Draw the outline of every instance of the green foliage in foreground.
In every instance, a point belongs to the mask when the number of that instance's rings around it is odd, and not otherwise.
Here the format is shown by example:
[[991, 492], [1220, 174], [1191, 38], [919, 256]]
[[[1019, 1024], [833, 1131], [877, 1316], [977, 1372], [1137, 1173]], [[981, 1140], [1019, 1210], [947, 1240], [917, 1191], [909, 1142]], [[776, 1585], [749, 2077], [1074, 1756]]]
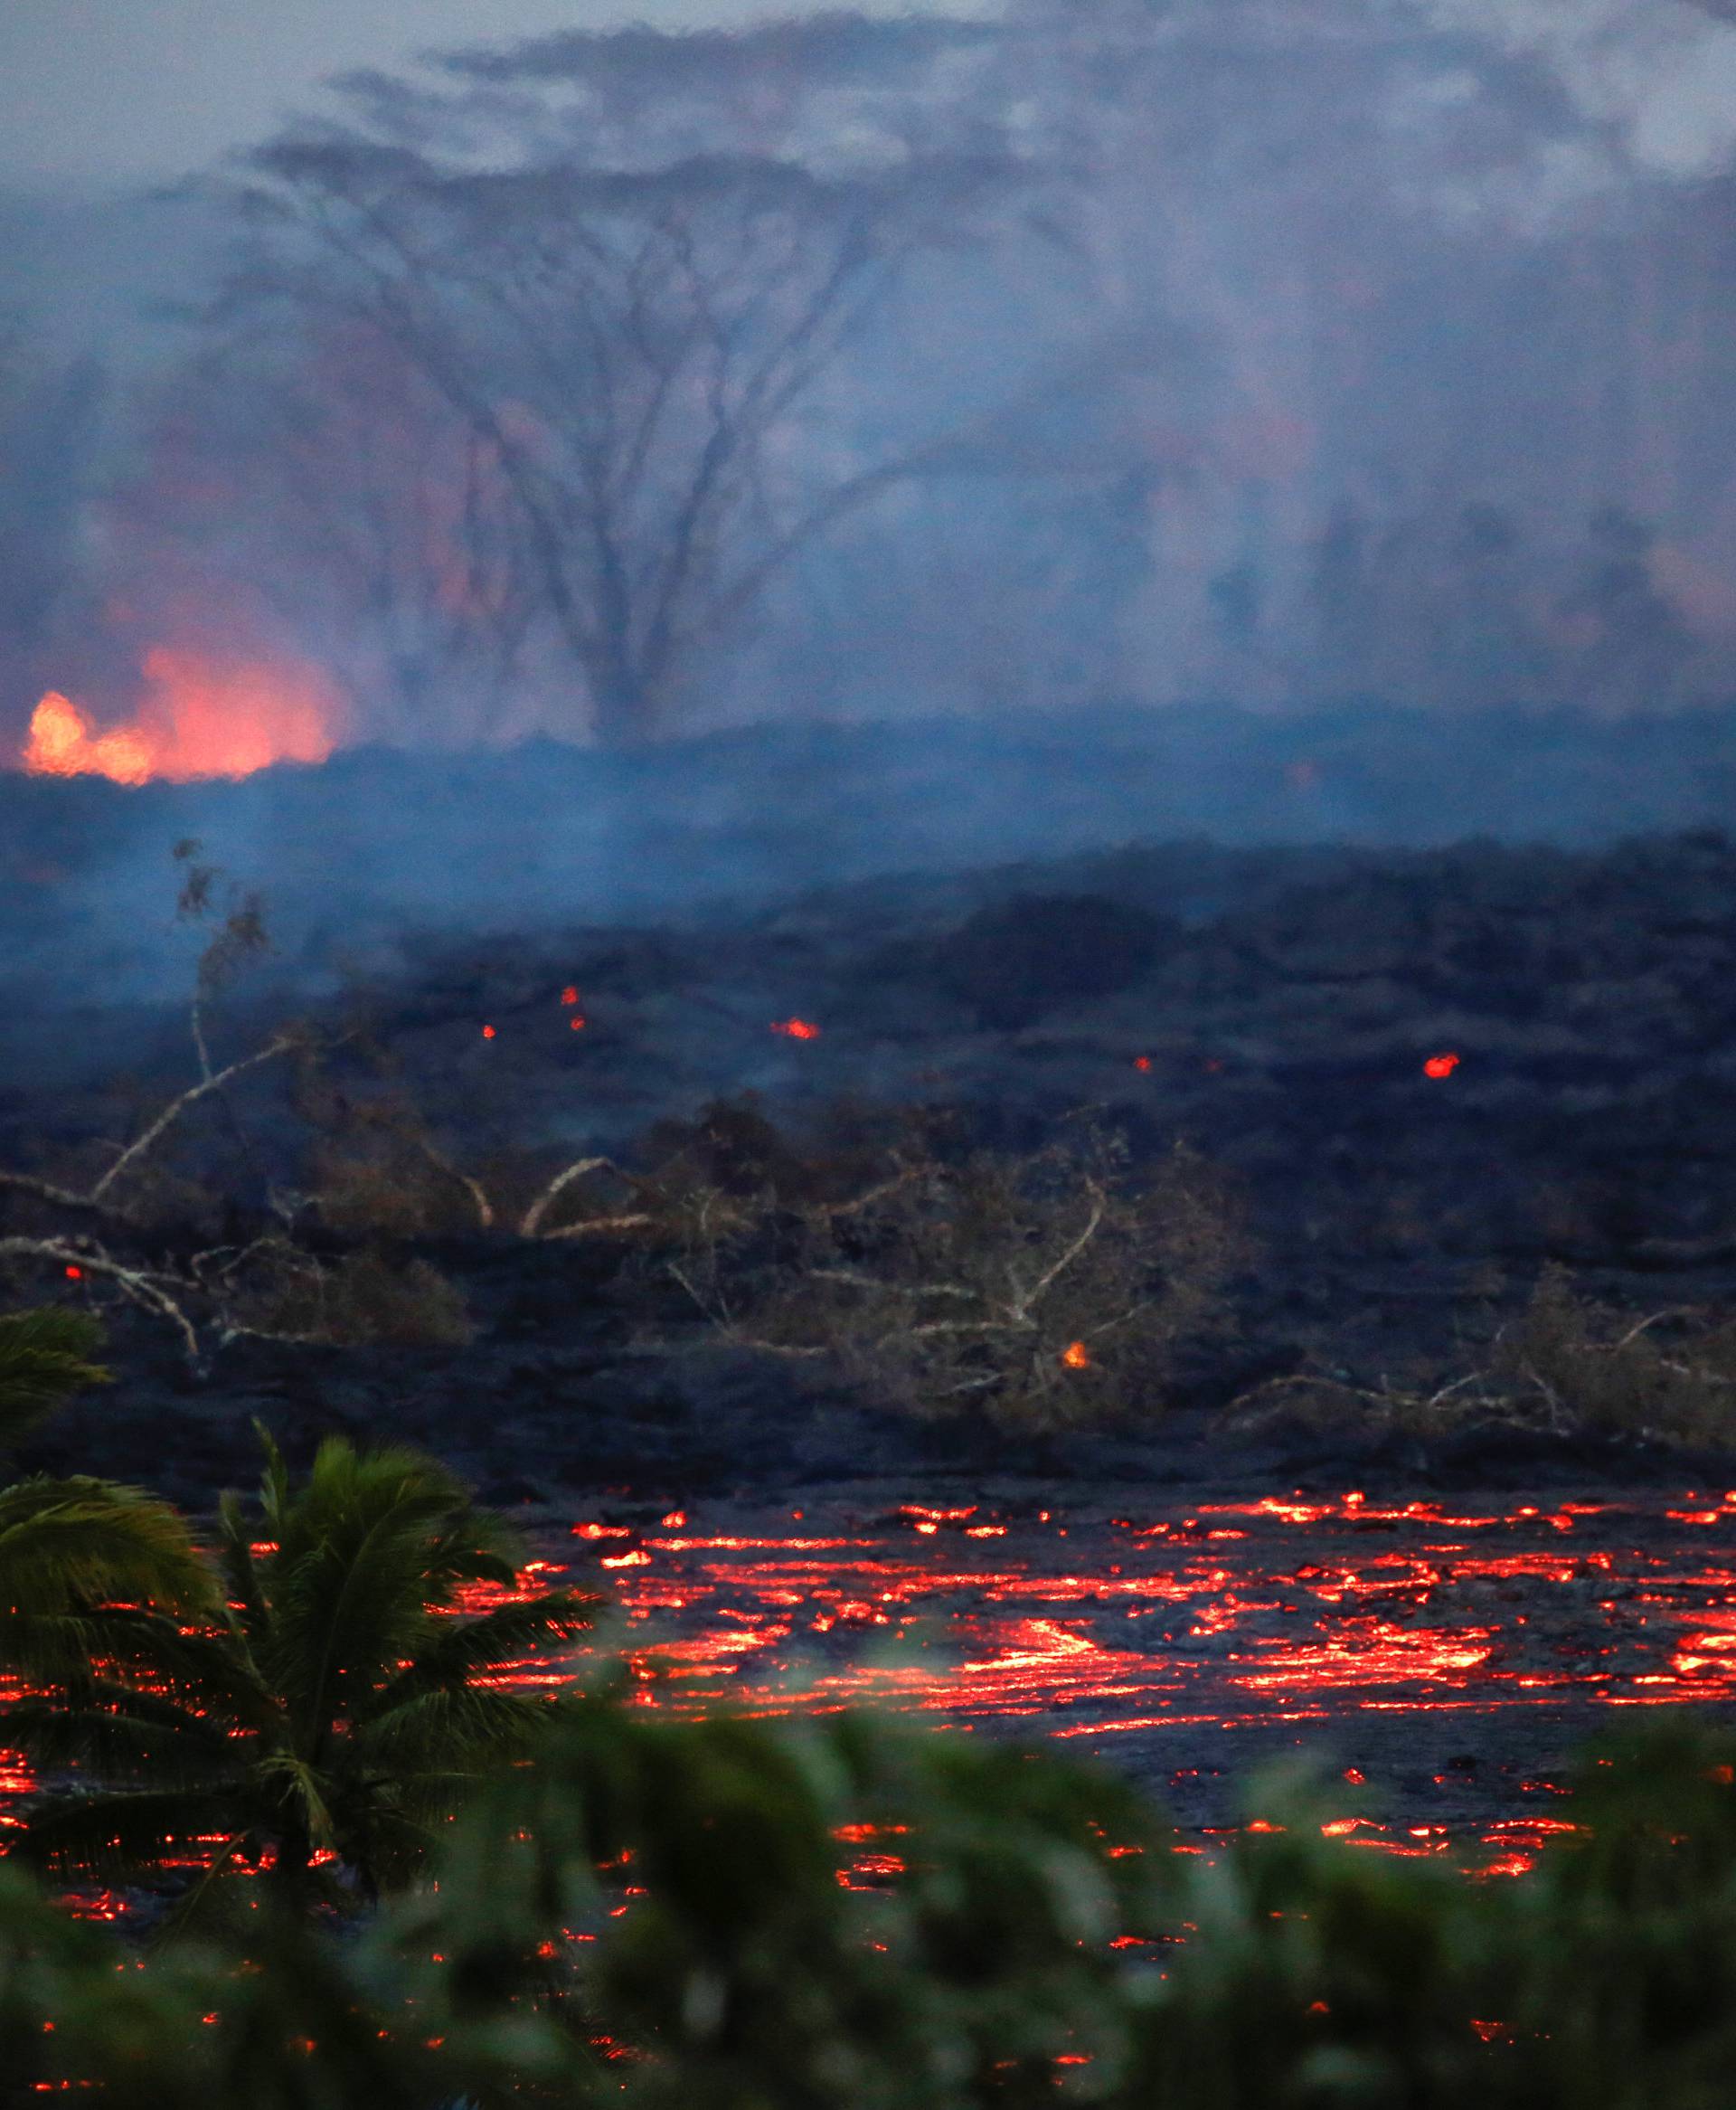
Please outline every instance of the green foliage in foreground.
[[[1128, 1786], [1052, 1756], [847, 1717], [795, 1727], [731, 1720], [682, 1724], [603, 1698], [578, 1704], [533, 1763], [505, 1770], [453, 1826], [431, 1882], [386, 1905], [361, 1932], [335, 1933], [261, 1903], [224, 1937], [179, 1938], [141, 1957], [102, 1928], [71, 1922], [16, 1871], [0, 1868], [0, 2102], [94, 2081], [110, 2104], [228, 2110], [444, 2110], [462, 2105], [632, 2103], [655, 2110], [962, 2110], [1074, 2102], [1122, 2110], [1728, 2110], [1736, 2065], [1736, 1739], [1676, 1720], [1588, 1760], [1573, 1812], [1588, 1827], [1524, 1878], [1480, 1883], [1324, 1838], [1304, 1796], [1291, 1795], [1281, 1831], [1249, 1834], [1214, 1858], [1169, 1853], [1163, 1827]], [[901, 1862], [854, 1889], [837, 1874], [871, 1851]]]

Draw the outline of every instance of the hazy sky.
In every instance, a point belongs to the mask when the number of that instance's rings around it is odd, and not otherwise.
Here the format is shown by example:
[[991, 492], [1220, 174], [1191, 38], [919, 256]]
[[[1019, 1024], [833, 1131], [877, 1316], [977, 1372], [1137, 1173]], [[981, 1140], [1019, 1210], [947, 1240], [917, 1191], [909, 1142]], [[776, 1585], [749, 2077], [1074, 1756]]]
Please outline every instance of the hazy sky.
[[[358, 66], [397, 66], [417, 51], [636, 20], [671, 29], [808, 11], [797, 0], [0, 0], [0, 185], [45, 188], [71, 184], [105, 187], [180, 174], [269, 130], [284, 111], [313, 101], [321, 78]], [[900, 12], [899, 0], [854, 0], [871, 12]]]

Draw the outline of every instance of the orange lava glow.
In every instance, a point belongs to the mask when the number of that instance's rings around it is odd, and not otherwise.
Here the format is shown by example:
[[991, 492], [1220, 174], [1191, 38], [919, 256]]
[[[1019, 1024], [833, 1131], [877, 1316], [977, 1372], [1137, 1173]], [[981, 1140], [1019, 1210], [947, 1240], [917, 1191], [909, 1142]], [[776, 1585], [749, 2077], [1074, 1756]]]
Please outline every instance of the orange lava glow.
[[1423, 1064], [1424, 1074], [1429, 1078], [1439, 1080], [1449, 1077], [1460, 1064], [1461, 1057], [1455, 1052], [1446, 1052], [1428, 1057]]
[[816, 1040], [820, 1036], [821, 1029], [817, 1024], [797, 1017], [793, 1017], [788, 1019], [772, 1022], [770, 1029], [773, 1033], [789, 1038], [805, 1041]]
[[[1143, 1510], [998, 1509], [987, 1495], [863, 1510], [841, 1499], [791, 1510], [733, 1511], [722, 1528], [685, 1507], [645, 1510], [633, 1522], [586, 1518], [520, 1578], [521, 1592], [571, 1580], [604, 1585], [620, 1610], [619, 1644], [637, 1704], [675, 1713], [797, 1717], [872, 1705], [967, 1733], [1005, 1727], [1120, 1757], [1181, 1801], [1300, 1748], [1330, 1759], [1334, 1795], [1321, 1823], [1347, 1850], [1446, 1859], [1477, 1877], [1518, 1876], [1573, 1825], [1560, 1766], [1613, 1709], [1683, 1704], [1736, 1719], [1736, 1490], [1593, 1500], [1387, 1498], [1356, 1490], [1195, 1504], [1159, 1497]], [[870, 1888], [897, 1874], [897, 1853], [864, 1832], [840, 1881]], [[487, 1681], [519, 1690], [554, 1689], [571, 1666], [545, 1656], [502, 1666]], [[1199, 1804], [1177, 1850], [1211, 1854], [1232, 1833]], [[0, 1813], [32, 1784], [26, 1766], [0, 1754]], [[482, 1612], [512, 1594], [476, 1584], [461, 1609]], [[79, 1909], [120, 1911], [108, 1893]]]
[[278, 762], [323, 762], [332, 753], [342, 711], [336, 693], [316, 669], [302, 662], [265, 663], [159, 647], [146, 654], [143, 667], [146, 695], [131, 722], [100, 732], [81, 705], [56, 691], [43, 695], [33, 714], [21, 761], [29, 773], [59, 776], [99, 775], [122, 784], [248, 775]]

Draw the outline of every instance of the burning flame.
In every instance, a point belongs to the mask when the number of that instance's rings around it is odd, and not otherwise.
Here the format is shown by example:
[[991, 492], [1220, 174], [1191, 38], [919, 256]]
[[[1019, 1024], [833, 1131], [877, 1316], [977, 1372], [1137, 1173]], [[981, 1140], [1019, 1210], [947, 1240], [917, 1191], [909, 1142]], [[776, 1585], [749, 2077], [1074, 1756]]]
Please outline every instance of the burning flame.
[[1083, 1341], [1073, 1340], [1061, 1352], [1060, 1360], [1065, 1367], [1077, 1369], [1090, 1367], [1091, 1364], [1091, 1358]]
[[819, 1025], [794, 1017], [788, 1019], [772, 1022], [770, 1029], [773, 1033], [790, 1038], [806, 1041], [814, 1040], [820, 1036], [821, 1029]]
[[1428, 1057], [1423, 1065], [1425, 1075], [1431, 1079], [1443, 1079], [1451, 1075], [1460, 1063], [1461, 1058], [1457, 1053], [1448, 1052]]
[[222, 658], [193, 651], [156, 648], [146, 655], [143, 672], [149, 693], [131, 723], [100, 733], [81, 705], [57, 691], [45, 694], [34, 710], [22, 759], [30, 773], [62, 776], [97, 774], [124, 784], [247, 775], [278, 762], [322, 762], [332, 753], [340, 710], [337, 695], [318, 671], [302, 663], [269, 664]]

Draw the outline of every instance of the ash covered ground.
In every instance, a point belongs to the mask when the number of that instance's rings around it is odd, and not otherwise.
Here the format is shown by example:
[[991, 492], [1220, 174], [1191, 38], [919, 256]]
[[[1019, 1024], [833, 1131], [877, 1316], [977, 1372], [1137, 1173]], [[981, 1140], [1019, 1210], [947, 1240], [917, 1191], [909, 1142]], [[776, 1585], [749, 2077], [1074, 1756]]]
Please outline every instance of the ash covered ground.
[[[1110, 1428], [1014, 1435], [971, 1415], [912, 1420], [810, 1366], [734, 1350], [675, 1307], [653, 1344], [622, 1308], [620, 1251], [590, 1244], [529, 1244], [456, 1218], [403, 1243], [453, 1282], [475, 1329], [466, 1345], [325, 1347], [236, 1339], [195, 1374], [169, 1329], [118, 1310], [119, 1391], [59, 1424], [42, 1460], [90, 1455], [195, 1500], [250, 1468], [254, 1414], [304, 1443], [327, 1427], [396, 1431], [435, 1447], [499, 1500], [566, 1501], [570, 1490], [755, 1490], [901, 1471], [1271, 1484], [1324, 1470], [1475, 1478], [1675, 1471], [1642, 1429], [1406, 1428], [1377, 1416], [1331, 1428], [1225, 1418], [1253, 1389], [1308, 1371], [1365, 1390], [1448, 1383], [1556, 1263], [1616, 1312], [1686, 1307], [1718, 1320], [1736, 1250], [1736, 848], [1714, 828], [1531, 846], [1480, 838], [1434, 848], [1172, 839], [809, 885], [793, 837], [776, 885], [778, 733], [766, 754], [764, 860], [748, 887], [725, 819], [692, 815], [667, 868], [628, 864], [634, 913], [559, 914], [543, 892], [511, 923], [464, 896], [463, 927], [440, 929], [433, 896], [385, 925], [381, 881], [344, 864], [355, 771], [384, 777], [380, 756], [331, 777], [324, 894], [308, 879], [321, 779], [134, 795], [90, 783], [6, 785], [40, 835], [78, 828], [103, 862], [83, 804], [109, 799], [129, 874], [155, 843], [154, 901], [136, 881], [129, 921], [39, 887], [35, 923], [19, 890], [0, 1163], [51, 1175], [111, 1152], [193, 1077], [184, 987], [138, 988], [148, 945], [172, 925], [167, 840], [187, 825], [234, 835], [234, 809], [300, 803], [303, 858], [273, 879], [268, 836], [255, 868], [279, 951], [223, 998], [218, 1060], [243, 1052], [295, 1007], [333, 1029], [362, 1017], [449, 1164], [480, 1173], [516, 1154], [546, 1171], [591, 1150], [625, 1155], [658, 1122], [742, 1096], [796, 1137], [841, 1102], [948, 1108], [986, 1148], [1034, 1149], [1076, 1108], [1094, 1106], [1140, 1159], [1187, 1144], [1223, 1174], [1250, 1235], [1223, 1321]], [[307, 1180], [280, 1083], [262, 1074], [173, 1140], [181, 1194], [222, 1192], [224, 1237], [256, 1230], [267, 1189]], [[938, 762], [907, 812], [895, 760], [926, 755], [912, 737], [826, 793], [841, 814], [837, 863], [888, 861], [939, 826]], [[1665, 786], [1626, 730], [1597, 735], [1574, 764], [1590, 781], [1628, 750], [1626, 804], [1605, 785], [1604, 818], [1676, 797], [1694, 741], [1674, 743]], [[1422, 800], [1417, 731], [1399, 756], [1366, 725], [1325, 780], [1401, 776]], [[1297, 749], [1329, 752], [1326, 726], [1268, 735], [1257, 835], [1274, 827]], [[388, 836], [433, 822], [427, 764], [407, 764], [382, 808]], [[484, 783], [449, 828], [470, 843], [497, 821], [504, 861], [526, 836]], [[1152, 733], [1144, 790], [1099, 754], [1109, 805], [1072, 827], [1110, 826], [1157, 781]], [[109, 985], [78, 964], [100, 934], [133, 947]], [[659, 779], [666, 821], [693, 763], [679, 751]], [[576, 840], [620, 809], [576, 802], [565, 824]], [[29, 1197], [11, 1197], [14, 1231], [52, 1228]], [[47, 972], [59, 916], [69, 971]]]

